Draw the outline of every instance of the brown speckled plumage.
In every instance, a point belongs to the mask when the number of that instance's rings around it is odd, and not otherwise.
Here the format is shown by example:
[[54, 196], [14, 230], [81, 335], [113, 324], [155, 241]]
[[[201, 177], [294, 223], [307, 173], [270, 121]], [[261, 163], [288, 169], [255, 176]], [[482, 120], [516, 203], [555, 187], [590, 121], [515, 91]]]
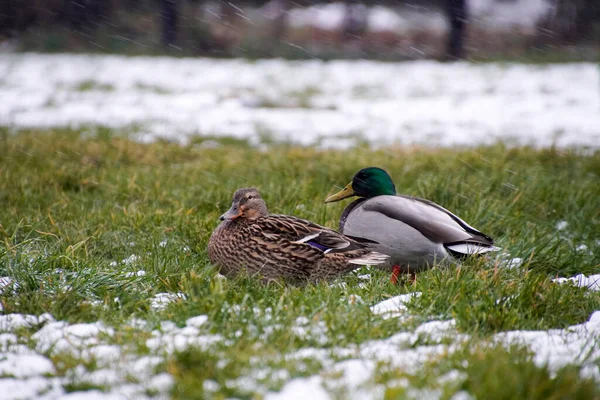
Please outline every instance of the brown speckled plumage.
[[387, 256], [373, 252], [364, 245], [339, 233], [306, 220], [286, 215], [269, 215], [263, 200], [255, 188], [244, 188], [235, 191], [232, 208], [220, 218], [224, 221], [213, 232], [208, 245], [208, 254], [212, 263], [218, 265], [221, 273], [229, 277], [234, 276], [244, 269], [251, 275], [259, 275], [267, 281], [281, 279], [289, 283], [298, 284], [323, 280], [328, 281], [357, 268], [361, 265], [376, 265], [385, 261]]

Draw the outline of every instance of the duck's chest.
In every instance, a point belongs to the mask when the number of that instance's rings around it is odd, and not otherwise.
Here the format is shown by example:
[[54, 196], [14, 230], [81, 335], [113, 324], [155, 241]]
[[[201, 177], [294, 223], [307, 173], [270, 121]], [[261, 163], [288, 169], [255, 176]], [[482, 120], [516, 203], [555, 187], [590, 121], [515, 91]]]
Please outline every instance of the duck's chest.
[[214, 263], [226, 264], [239, 257], [239, 253], [244, 246], [245, 231], [247, 227], [242, 223], [235, 221], [223, 221], [215, 230], [211, 236], [208, 246], [208, 253], [210, 260]]

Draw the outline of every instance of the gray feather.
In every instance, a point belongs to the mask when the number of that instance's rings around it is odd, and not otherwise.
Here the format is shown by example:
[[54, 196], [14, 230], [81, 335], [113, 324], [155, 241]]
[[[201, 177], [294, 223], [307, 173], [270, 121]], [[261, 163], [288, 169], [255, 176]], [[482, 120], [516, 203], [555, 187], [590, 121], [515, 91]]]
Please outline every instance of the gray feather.
[[[449, 259], [453, 251], [448, 251], [447, 246], [469, 243], [479, 248], [493, 247], [493, 239], [475, 229], [458, 217], [442, 207], [426, 200], [405, 196], [378, 196], [367, 200], [361, 199], [350, 204], [344, 212], [340, 221], [341, 230], [346, 235], [365, 238], [377, 242], [369, 247], [379, 252], [390, 255], [390, 260], [383, 266], [388, 268], [394, 265], [399, 265], [408, 270], [413, 271], [429, 267], [434, 263]], [[483, 248], [476, 253], [484, 253]]]

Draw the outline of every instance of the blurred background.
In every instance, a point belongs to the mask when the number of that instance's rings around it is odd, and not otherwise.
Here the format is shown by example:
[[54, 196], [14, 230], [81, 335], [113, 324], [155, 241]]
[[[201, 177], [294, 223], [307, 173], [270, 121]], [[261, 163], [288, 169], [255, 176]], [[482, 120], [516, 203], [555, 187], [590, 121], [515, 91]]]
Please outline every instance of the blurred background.
[[0, 128], [15, 131], [26, 129], [70, 129], [90, 135], [118, 135], [145, 142], [167, 140], [185, 144], [230, 138], [266, 145], [277, 142], [344, 148], [365, 144], [385, 145], [468, 146], [501, 142], [542, 146], [597, 146], [600, 141], [600, 84], [598, 64], [600, 52], [600, 0], [390, 0], [370, 1], [242, 0], [220, 1], [184, 0], [0, 0], [0, 117]]
[[169, 0], [1, 0], [0, 5], [0, 46], [6, 51], [115, 53], [129, 55], [157, 55], [264, 58], [279, 57], [298, 59], [367, 58], [385, 60], [426, 59], [527, 59], [544, 61], [597, 60], [600, 49], [600, 0], [380, 0], [376, 1], [236, 0], [227, 1]]

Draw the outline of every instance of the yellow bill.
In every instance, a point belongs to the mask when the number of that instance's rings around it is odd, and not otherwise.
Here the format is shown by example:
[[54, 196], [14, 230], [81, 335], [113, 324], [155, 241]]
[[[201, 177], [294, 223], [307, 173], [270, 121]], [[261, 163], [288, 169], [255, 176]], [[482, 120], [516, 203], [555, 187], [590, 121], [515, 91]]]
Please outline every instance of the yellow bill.
[[352, 187], [352, 182], [345, 186], [346, 187], [340, 191], [326, 198], [325, 203], [335, 202], [355, 195], [355, 193]]

